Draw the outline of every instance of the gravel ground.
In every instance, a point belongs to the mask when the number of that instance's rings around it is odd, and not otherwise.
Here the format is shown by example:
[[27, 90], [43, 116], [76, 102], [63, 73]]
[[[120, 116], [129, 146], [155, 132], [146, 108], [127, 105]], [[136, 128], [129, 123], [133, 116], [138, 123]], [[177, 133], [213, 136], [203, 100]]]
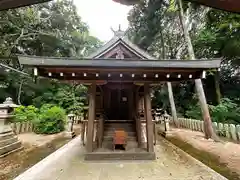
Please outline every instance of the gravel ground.
[[48, 166], [44, 167], [44, 164], [41, 164], [41, 172], [36, 167], [32, 172], [26, 173], [26, 177], [22, 176], [17, 179], [34, 180], [75, 180], [79, 179], [84, 180], [146, 180], [224, 180], [226, 179], [209, 168], [193, 158], [181, 150], [164, 139], [160, 138], [157, 145], [155, 147], [155, 151], [158, 158], [154, 161], [135, 161], [101, 162], [87, 162], [83, 160], [84, 156], [84, 148], [81, 146], [80, 137], [78, 137], [69, 143], [72, 145], [66, 145], [67, 150], [58, 158], [54, 161], [49, 158], [51, 162]]

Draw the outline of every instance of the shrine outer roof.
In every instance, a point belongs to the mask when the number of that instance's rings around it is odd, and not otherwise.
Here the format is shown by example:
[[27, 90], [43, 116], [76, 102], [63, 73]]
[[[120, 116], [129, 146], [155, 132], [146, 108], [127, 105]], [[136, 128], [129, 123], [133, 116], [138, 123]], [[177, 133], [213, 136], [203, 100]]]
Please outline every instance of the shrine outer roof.
[[0, 10], [6, 10], [20, 7], [27, 6], [40, 3], [51, 1], [52, 0], [0, 0]]
[[18, 56], [19, 61], [21, 65], [32, 67], [63, 67], [67, 68], [76, 67], [89, 68], [87, 67], [102, 68], [150, 68], [154, 69], [161, 68], [172, 68], [193, 69], [191, 68], [198, 69], [211, 69], [218, 68], [220, 67], [221, 59], [196, 60], [163, 60], [151, 59], [153, 60], [145, 59], [138, 60], [134, 59], [89, 59], [85, 58], [81, 59], [67, 58], [46, 57], [34, 56]]

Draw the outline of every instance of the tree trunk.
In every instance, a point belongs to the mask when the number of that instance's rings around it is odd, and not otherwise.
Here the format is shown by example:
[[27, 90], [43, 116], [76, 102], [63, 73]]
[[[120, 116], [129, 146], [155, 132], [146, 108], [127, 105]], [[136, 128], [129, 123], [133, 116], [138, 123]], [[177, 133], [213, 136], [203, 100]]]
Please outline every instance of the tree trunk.
[[170, 105], [171, 107], [171, 112], [173, 119], [173, 121], [176, 127], [178, 128], [179, 126], [177, 115], [175, 104], [174, 99], [172, 88], [172, 86], [171, 82], [167, 82], [168, 92]]
[[[171, 109], [171, 113], [173, 118], [173, 121], [176, 127], [180, 127], [179, 126], [177, 115], [176, 108], [175, 104], [174, 99], [172, 88], [172, 86], [171, 82], [167, 82], [167, 86], [168, 90], [169, 100]], [[165, 59], [166, 59], [165, 47], [163, 34], [162, 31], [162, 27], [160, 30], [161, 39], [162, 49], [162, 58]]]
[[[210, 115], [208, 108], [204, 91], [201, 79], [196, 79], [195, 82], [196, 91], [198, 96], [204, 122], [204, 126], [205, 138], [209, 139], [210, 138], [217, 140], [217, 136], [215, 134], [213, 130], [212, 123]], [[185, 20], [184, 13], [182, 6], [182, 0], [178, 0], [179, 12], [179, 16], [183, 31], [185, 40], [187, 44], [188, 51], [189, 57], [191, 60], [195, 60], [196, 59], [195, 56], [191, 40], [188, 30], [188, 28]]]
[[21, 99], [22, 89], [23, 81], [25, 80], [22, 79], [20, 83], [18, 91], [18, 95], [17, 100], [19, 105], [21, 105]]
[[215, 90], [216, 94], [216, 98], [214, 99], [216, 99], [216, 103], [219, 104], [220, 104], [221, 96], [221, 91], [220, 91], [219, 78], [220, 78], [219, 75], [220, 77], [219, 72], [216, 72], [215, 76], [214, 77], [215, 88], [216, 92]]

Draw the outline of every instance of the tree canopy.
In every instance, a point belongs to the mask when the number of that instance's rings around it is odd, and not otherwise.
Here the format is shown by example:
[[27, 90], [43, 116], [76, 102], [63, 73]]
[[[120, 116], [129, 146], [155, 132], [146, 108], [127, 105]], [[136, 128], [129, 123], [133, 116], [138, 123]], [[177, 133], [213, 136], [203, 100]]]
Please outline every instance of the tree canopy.
[[[5, 57], [1, 62], [9, 65], [13, 65], [14, 60], [8, 60], [7, 57], [13, 57], [17, 54], [44, 56], [73, 57], [82, 57], [87, 55], [100, 46], [101, 46], [102, 42], [89, 34], [89, 28], [87, 24], [83, 22], [80, 16], [78, 15], [76, 7], [71, 0], [64, 0], [60, 1], [53, 1], [48, 3], [38, 4], [33, 6], [9, 10], [0, 12], [0, 56]], [[84, 93], [85, 89], [83, 86], [76, 84], [64, 84], [54, 80], [44, 79], [40, 79], [36, 85], [31, 78], [25, 77], [18, 73], [1, 68], [0, 77], [2, 87], [0, 89], [0, 101], [3, 102], [5, 98], [9, 96], [13, 98], [15, 102], [25, 105], [33, 104], [39, 107], [44, 103], [51, 103], [59, 105], [67, 110], [71, 111], [77, 108], [81, 108], [84, 101]], [[29, 69], [22, 69], [28, 73]]]
[[[239, 26], [240, 18], [239, 14], [232, 13], [214, 9], [183, 1], [183, 8], [188, 29], [193, 43], [195, 54], [198, 59], [205, 58], [222, 58], [223, 60], [220, 73], [216, 72], [207, 72], [207, 78], [204, 82], [205, 93], [209, 104], [216, 105], [223, 102], [225, 107], [228, 101], [219, 99], [222, 97], [230, 99], [232, 103], [239, 104], [239, 95], [236, 95], [240, 88], [239, 67], [240, 47], [239, 42], [240, 28]], [[182, 23], [179, 17], [179, 12], [173, 1], [170, 1], [174, 4], [168, 4], [164, 1], [150, 0], [136, 4], [130, 12], [128, 17], [130, 26], [128, 34], [131, 39], [142, 48], [148, 51], [160, 59], [188, 59], [188, 53], [182, 30]], [[195, 91], [193, 83], [190, 81], [188, 82], [182, 82], [178, 84], [174, 84], [173, 90], [178, 112], [186, 117], [195, 113], [189, 113], [197, 103]], [[161, 106], [167, 106], [168, 102], [166, 85], [164, 88], [157, 89], [155, 93], [154, 102]], [[239, 108], [236, 113], [240, 114]], [[209, 108], [216, 110], [216, 108]]]

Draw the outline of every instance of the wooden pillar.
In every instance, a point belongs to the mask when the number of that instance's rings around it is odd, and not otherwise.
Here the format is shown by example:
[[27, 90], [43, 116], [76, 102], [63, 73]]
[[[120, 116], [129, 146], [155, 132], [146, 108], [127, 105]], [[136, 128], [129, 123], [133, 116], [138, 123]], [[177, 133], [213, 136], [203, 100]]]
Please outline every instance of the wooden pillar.
[[82, 122], [81, 134], [81, 138], [83, 145], [85, 145], [84, 141], [85, 143], [85, 121]]
[[141, 121], [138, 113], [139, 111], [139, 93], [138, 95], [139, 91], [138, 93], [139, 88], [137, 87], [136, 86], [135, 97], [135, 103], [136, 101], [135, 106], [135, 117], [137, 118], [135, 118], [137, 137], [138, 143], [138, 147], [141, 147], [142, 143], [142, 139], [141, 136], [142, 138], [141, 131], [142, 131], [141, 126]]
[[151, 112], [151, 102], [150, 89], [149, 84], [145, 83], [144, 86], [144, 108], [146, 123], [147, 140], [147, 150], [148, 152], [152, 152], [154, 151], [153, 140], [153, 124]]
[[102, 115], [101, 115], [98, 121], [98, 132], [97, 136], [98, 140], [98, 147], [101, 148], [102, 146], [104, 131], [104, 119]]
[[129, 109], [129, 120], [133, 120], [134, 115], [133, 111], [134, 113], [134, 109], [133, 94], [133, 89], [132, 88], [128, 90], [128, 99], [129, 103], [128, 101]]
[[107, 108], [109, 109], [111, 105], [111, 89], [107, 88]]
[[94, 83], [90, 86], [89, 91], [89, 111], [87, 127], [87, 147], [86, 145], [87, 152], [92, 152], [93, 150], [93, 140], [94, 128], [95, 112], [95, 105], [96, 101], [95, 103], [96, 97], [96, 84]]

